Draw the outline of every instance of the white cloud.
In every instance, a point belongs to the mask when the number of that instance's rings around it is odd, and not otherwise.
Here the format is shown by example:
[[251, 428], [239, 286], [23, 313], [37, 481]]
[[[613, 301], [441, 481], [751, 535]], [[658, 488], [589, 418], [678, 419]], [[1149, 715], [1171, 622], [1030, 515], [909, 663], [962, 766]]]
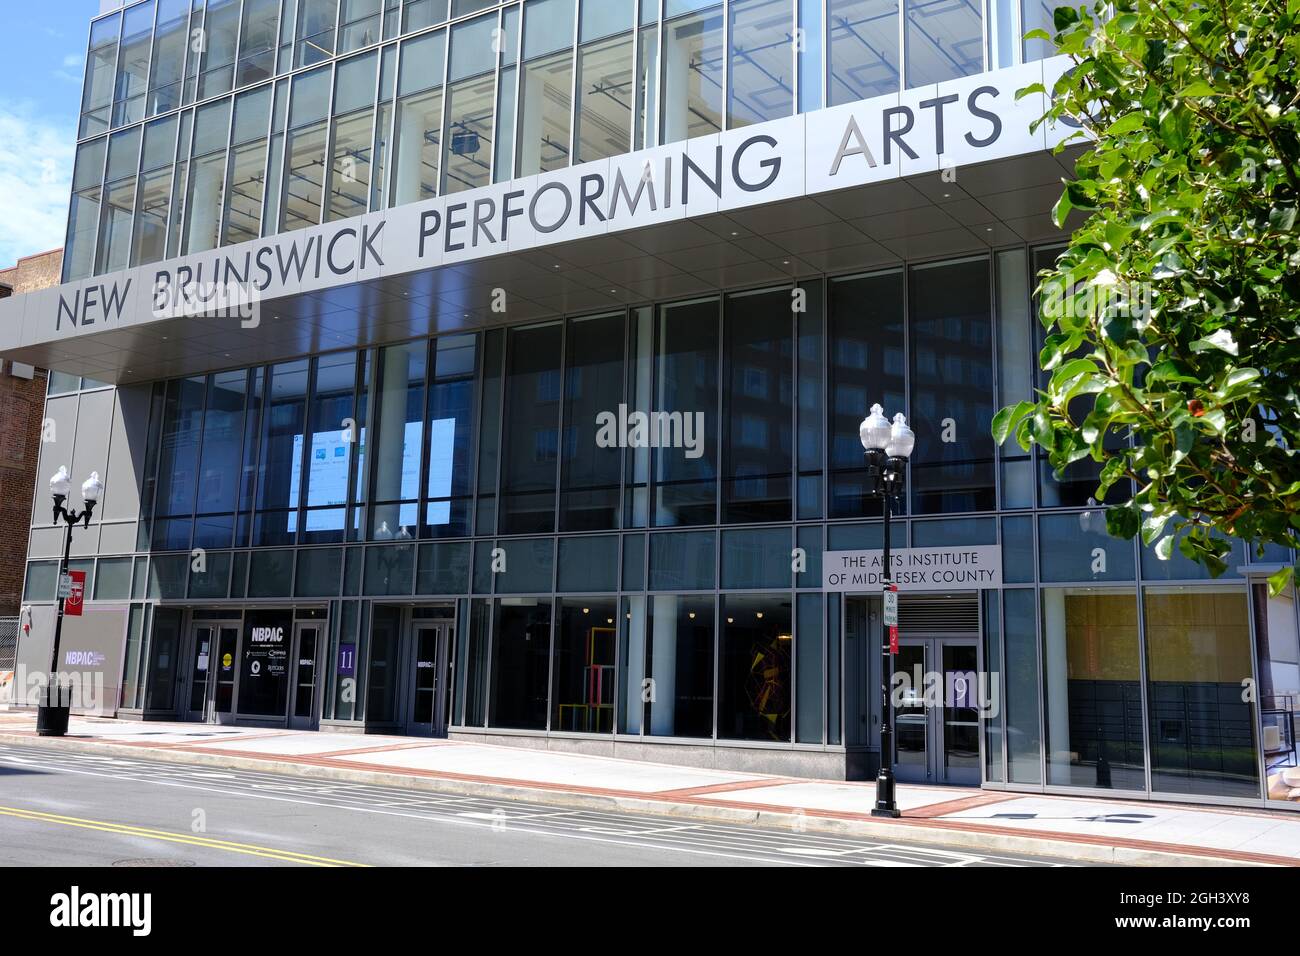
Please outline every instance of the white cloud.
[[56, 78], [68, 83], [79, 86], [83, 83], [84, 65], [83, 57], [79, 54], [69, 54], [64, 56], [60, 68], [53, 70], [52, 75]]
[[12, 265], [20, 257], [60, 247], [64, 241], [75, 146], [75, 126], [71, 119], [42, 117], [31, 104], [7, 105], [0, 106], [0, 224], [0, 266]]

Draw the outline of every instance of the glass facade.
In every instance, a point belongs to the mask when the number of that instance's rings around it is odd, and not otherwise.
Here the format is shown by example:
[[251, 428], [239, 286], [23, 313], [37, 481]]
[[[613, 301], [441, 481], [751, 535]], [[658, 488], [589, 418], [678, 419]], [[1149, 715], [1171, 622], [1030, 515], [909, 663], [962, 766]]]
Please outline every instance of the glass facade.
[[451, 4], [444, 0], [143, 0], [91, 23], [63, 280], [69, 281], [585, 162], [963, 76], [1048, 55], [1037, 40], [1022, 47], [1014, 39], [1044, 16], [1036, 4], [931, 0], [686, 0], [536, 0]]
[[[995, 449], [980, 424], [1003, 398], [1033, 380], [1027, 268], [1042, 252], [1019, 250], [801, 282], [805, 310], [791, 310], [792, 286], [760, 288], [377, 347], [160, 382], [152, 387], [146, 510], [133, 556], [99, 558], [95, 599], [326, 602], [330, 624], [323, 719], [401, 725], [405, 624], [399, 600], [460, 609], [451, 728], [685, 739], [732, 745], [870, 749], [869, 711], [855, 696], [872, 686], [867, 619], [821, 584], [822, 550], [880, 546], [879, 517], [865, 513], [856, 425], [870, 397], [907, 410], [924, 438], [894, 540], [919, 546], [1002, 544], [1005, 586], [983, 600], [982, 655], [1000, 705], [984, 722], [983, 778], [987, 785], [1234, 798], [1260, 794], [1260, 718], [1270, 745], [1283, 733], [1277, 700], [1291, 692], [1294, 620], [1269, 607], [1264, 638], [1240, 569], [1211, 586], [1198, 567], [1107, 536], [1098, 506], [1065, 504], [1050, 472], [1006, 477], [1025, 463], [1017, 449]], [[1240, 693], [1255, 671], [1251, 636], [1274, 676], [1266, 714]], [[29, 564], [28, 597], [39, 600], [53, 589], [53, 564]], [[136, 668], [151, 660], [154, 618], [127, 647]], [[129, 689], [148, 698], [153, 676], [146, 670]], [[194, 547], [206, 552], [201, 571], [189, 560]], [[76, 396], [75, 380], [51, 393]], [[862, 315], [879, 317], [866, 337]]]
[[[922, 256], [849, 273], [804, 269], [799, 280], [720, 283], [604, 311], [555, 314], [472, 330], [308, 355], [149, 384], [136, 540], [85, 562], [94, 601], [131, 601], [120, 706], [157, 716], [175, 710], [190, 607], [265, 622], [310, 614], [322, 621], [320, 720], [391, 729], [407, 726], [413, 623], [427, 616], [453, 622], [447, 725], [461, 733], [529, 733], [831, 752], [874, 771], [877, 608], [822, 588], [823, 552], [881, 546], [880, 506], [869, 501], [858, 424], [872, 402], [906, 413], [918, 435], [894, 544], [1001, 546], [1004, 585], [972, 602], [971, 644], [997, 704], [964, 746], [987, 786], [1300, 803], [1294, 744], [1300, 668], [1294, 596], [1270, 600], [1250, 571], [1270, 568], [1242, 546], [1224, 579], [1107, 535], [1091, 462], [1054, 476], [1039, 454], [993, 444], [990, 417], [1042, 384], [1032, 289], [1058, 249], [1013, 242], [981, 255]], [[1030, 4], [881, 0], [145, 0], [93, 23], [65, 255], [67, 280], [329, 221], [1024, 62], [1046, 52], [1016, 39], [1044, 15]], [[241, 715], [285, 714], [290, 683], [234, 693]], [[57, 564], [41, 557], [27, 565], [27, 600], [51, 600]], [[50, 401], [76, 402], [100, 383], [52, 373]]]

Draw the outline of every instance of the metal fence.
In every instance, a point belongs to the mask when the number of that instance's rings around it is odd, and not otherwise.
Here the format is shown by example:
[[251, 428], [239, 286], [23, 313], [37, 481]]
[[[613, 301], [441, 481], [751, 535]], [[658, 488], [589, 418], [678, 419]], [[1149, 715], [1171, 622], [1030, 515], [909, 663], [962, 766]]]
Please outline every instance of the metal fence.
[[19, 617], [0, 617], [0, 704], [8, 703], [11, 695], [16, 663], [19, 628]]

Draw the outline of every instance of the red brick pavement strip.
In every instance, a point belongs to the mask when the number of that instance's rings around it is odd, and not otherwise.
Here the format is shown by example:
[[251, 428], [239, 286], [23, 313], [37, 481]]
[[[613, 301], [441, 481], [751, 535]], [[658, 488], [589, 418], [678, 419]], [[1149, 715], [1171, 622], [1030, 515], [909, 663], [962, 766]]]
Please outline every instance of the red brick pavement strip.
[[1000, 793], [982, 792], [967, 797], [931, 804], [906, 811], [909, 818], [932, 819], [967, 810], [1017, 799], [1023, 795], [1015, 793]]
[[[810, 812], [808, 808], [704, 798], [700, 796], [674, 796], [678, 791], [645, 792], [401, 767], [309, 756], [285, 757], [281, 755], [249, 751], [225, 750], [223, 754], [270, 762], [297, 763], [326, 768], [357, 770], [554, 792], [668, 803], [677, 803], [849, 821], [860, 821], [911, 829], [937, 828], [954, 831], [1050, 841], [1203, 857], [1207, 859], [1298, 867], [1300, 862], [1297, 858], [1225, 849], [1107, 836], [1093, 836], [936, 818], [922, 818], [914, 810], [901, 819], [876, 818], [864, 813], [819, 809]], [[212, 750], [198, 747], [170, 746], [172, 750], [211, 754]], [[1005, 799], [1015, 799], [1020, 794], [1008, 794]]]
[[747, 789], [763, 788], [791, 784], [805, 783], [809, 781], [796, 778], [782, 777], [771, 777], [771, 778], [723, 783], [711, 785], [654, 792], [656, 797], [660, 799], [672, 799]]

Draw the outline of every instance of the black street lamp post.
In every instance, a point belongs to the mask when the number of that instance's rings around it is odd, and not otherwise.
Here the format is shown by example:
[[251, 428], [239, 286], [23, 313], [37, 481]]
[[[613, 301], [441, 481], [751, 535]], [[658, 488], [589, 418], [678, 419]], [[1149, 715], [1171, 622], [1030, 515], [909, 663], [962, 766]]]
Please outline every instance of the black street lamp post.
[[[882, 593], [896, 591], [892, 579], [891, 534], [892, 499], [904, 491], [907, 463], [914, 448], [915, 436], [902, 413], [895, 414], [892, 426], [879, 404], [874, 404], [869, 414], [860, 425], [860, 440], [866, 452], [868, 495], [881, 500], [883, 513], [883, 550]], [[896, 783], [892, 767], [893, 735], [890, 689], [894, 648], [887, 625], [882, 624], [880, 764], [877, 778], [876, 804], [872, 811], [873, 816], [896, 818], [902, 815], [896, 804]]]
[[52, 646], [49, 678], [45, 692], [45, 700], [37, 707], [37, 734], [41, 736], [64, 736], [67, 731], [71, 700], [65, 698], [58, 673], [58, 663], [67, 594], [64, 579], [68, 572], [73, 527], [79, 523], [88, 528], [93, 510], [103, 493], [104, 486], [95, 470], [81, 486], [84, 509], [80, 512], [67, 509], [65, 505], [70, 487], [70, 479], [67, 466], [61, 466], [49, 481], [53, 502], [53, 521], [56, 525], [62, 519], [66, 525], [64, 547], [58, 575], [59, 587], [58, 608]]

